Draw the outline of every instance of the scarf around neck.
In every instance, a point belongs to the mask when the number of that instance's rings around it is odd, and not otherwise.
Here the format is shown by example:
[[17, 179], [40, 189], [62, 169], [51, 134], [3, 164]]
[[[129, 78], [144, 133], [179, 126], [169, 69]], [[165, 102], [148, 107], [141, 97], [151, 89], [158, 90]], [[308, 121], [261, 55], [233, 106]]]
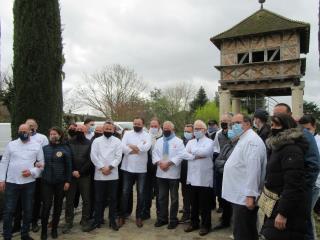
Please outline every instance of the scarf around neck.
[[167, 156], [168, 158], [169, 154], [169, 141], [175, 137], [175, 134], [173, 133], [168, 137], [163, 136], [163, 156]]

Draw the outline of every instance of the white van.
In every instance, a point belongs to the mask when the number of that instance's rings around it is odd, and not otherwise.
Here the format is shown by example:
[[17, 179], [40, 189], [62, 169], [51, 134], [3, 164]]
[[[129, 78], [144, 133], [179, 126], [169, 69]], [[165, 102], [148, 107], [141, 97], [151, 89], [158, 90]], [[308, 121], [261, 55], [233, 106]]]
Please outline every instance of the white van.
[[0, 123], [0, 155], [2, 156], [4, 152], [6, 146], [11, 140], [11, 123]]

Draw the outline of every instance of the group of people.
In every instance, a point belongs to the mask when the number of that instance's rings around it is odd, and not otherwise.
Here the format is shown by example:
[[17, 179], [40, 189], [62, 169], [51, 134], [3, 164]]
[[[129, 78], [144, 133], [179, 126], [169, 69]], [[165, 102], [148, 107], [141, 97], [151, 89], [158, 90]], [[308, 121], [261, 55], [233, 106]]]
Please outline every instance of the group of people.
[[[143, 118], [138, 117], [133, 120], [133, 130], [123, 130], [122, 135], [117, 132], [114, 123], [108, 120], [101, 126], [95, 126], [95, 122], [89, 118], [83, 124], [71, 124], [66, 135], [60, 127], [52, 127], [47, 134], [49, 138], [37, 132], [37, 122], [30, 118], [18, 128], [18, 139], [9, 142], [0, 162], [0, 190], [5, 192], [5, 204], [3, 218], [3, 239], [11, 239], [14, 228], [21, 228], [21, 239], [26, 240], [32, 239], [29, 234], [30, 224], [34, 232], [39, 231], [38, 220], [41, 219], [41, 239], [48, 239], [48, 225], [51, 225], [51, 238], [58, 238], [57, 230], [65, 197], [65, 224], [62, 231], [65, 235], [71, 231], [74, 221], [74, 211], [81, 195], [82, 205], [81, 225], [83, 231], [88, 232], [100, 227], [105, 223], [104, 214], [105, 208], [109, 207], [108, 222], [110, 228], [117, 231], [124, 225], [133, 208], [133, 186], [136, 185], [137, 199], [135, 216], [137, 228], [143, 227], [143, 221], [150, 218], [150, 209], [155, 198], [157, 220], [153, 226], [161, 227], [166, 225], [168, 229], [175, 229], [180, 222], [185, 223], [185, 232], [199, 231], [200, 237], [208, 234], [212, 228], [211, 213], [215, 206], [222, 214], [220, 222], [213, 227], [214, 231], [232, 226], [234, 240], [284, 240], [315, 239], [312, 217], [312, 210], [319, 196], [318, 178], [320, 166], [319, 150], [320, 146], [320, 137], [316, 132], [316, 121], [311, 115], [306, 115], [299, 119], [292, 119], [290, 106], [282, 103], [275, 106], [272, 118], [265, 110], [257, 109], [252, 118], [240, 113], [236, 114], [227, 113], [221, 116], [220, 123], [209, 120], [208, 125], [201, 120], [197, 120], [192, 124], [186, 124], [182, 138], [177, 137], [174, 124], [167, 120], [161, 125], [157, 118], [152, 119], [147, 130]], [[183, 202], [182, 217], [178, 220], [179, 204], [179, 189], [180, 183]], [[258, 231], [258, 208], [266, 215]], [[52, 220], [49, 222], [52, 204]]]

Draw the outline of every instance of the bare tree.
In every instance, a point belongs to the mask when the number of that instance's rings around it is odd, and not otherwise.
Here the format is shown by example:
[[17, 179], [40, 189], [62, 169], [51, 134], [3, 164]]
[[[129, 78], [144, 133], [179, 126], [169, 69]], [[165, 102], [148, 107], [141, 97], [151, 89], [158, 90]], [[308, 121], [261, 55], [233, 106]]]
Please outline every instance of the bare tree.
[[180, 111], [186, 111], [189, 109], [189, 105], [190, 101], [194, 98], [195, 92], [193, 85], [185, 82], [181, 83], [180, 83], [173, 87], [169, 87], [165, 89], [164, 94], [167, 100], [170, 104], [169, 103], [170, 108], [170, 112], [173, 114]]
[[83, 105], [82, 101], [79, 101], [77, 94], [74, 90], [70, 89], [63, 91], [63, 109], [65, 113], [75, 113], [75, 112], [80, 110], [83, 106]]
[[123, 112], [124, 106], [131, 106], [132, 99], [139, 99], [142, 92], [145, 90], [146, 86], [134, 70], [128, 67], [122, 66], [119, 64], [114, 64], [103, 68], [100, 72], [85, 76], [85, 83], [83, 87], [79, 89], [78, 93], [79, 99], [92, 108], [102, 113], [105, 117], [117, 120], [119, 117], [119, 111]]

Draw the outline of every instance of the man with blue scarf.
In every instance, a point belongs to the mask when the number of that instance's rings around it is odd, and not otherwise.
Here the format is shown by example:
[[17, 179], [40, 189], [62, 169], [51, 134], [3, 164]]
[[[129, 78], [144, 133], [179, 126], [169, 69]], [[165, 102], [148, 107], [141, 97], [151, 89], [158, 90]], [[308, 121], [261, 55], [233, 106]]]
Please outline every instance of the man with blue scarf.
[[[157, 140], [153, 150], [153, 163], [157, 165], [157, 172], [156, 174], [159, 191], [158, 202], [159, 200], [159, 211], [155, 225], [155, 227], [160, 227], [168, 224], [167, 229], [175, 229], [178, 224], [178, 218], [177, 218], [179, 203], [179, 194], [178, 194], [180, 174], [181, 170], [181, 162], [185, 153], [185, 148], [182, 140], [177, 137], [174, 132], [174, 126], [172, 122], [166, 121], [163, 125], [163, 137]], [[170, 198], [171, 202], [170, 211], [170, 216], [168, 213], [169, 195], [170, 191]]]

